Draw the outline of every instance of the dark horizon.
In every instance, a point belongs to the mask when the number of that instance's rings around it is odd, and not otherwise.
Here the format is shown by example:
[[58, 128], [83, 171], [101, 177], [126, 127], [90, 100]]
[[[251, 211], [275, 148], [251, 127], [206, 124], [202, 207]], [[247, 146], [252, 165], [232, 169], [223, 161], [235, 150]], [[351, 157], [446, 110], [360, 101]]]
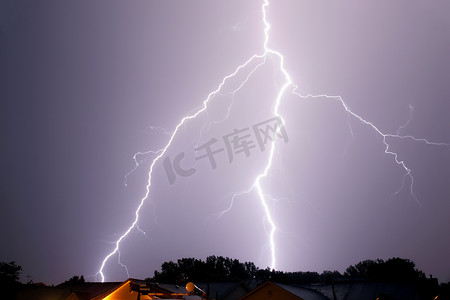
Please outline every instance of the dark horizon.
[[[181, 258], [162, 263], [159, 269], [154, 271], [153, 275], [137, 279], [153, 282], [165, 283], [204, 282], [239, 281], [249, 279], [256, 279], [262, 282], [269, 280], [280, 283], [308, 283], [356, 280], [406, 282], [413, 282], [426, 279], [433, 279], [440, 284], [450, 284], [450, 282], [439, 282], [432, 274], [428, 275], [416, 267], [414, 262], [404, 258], [393, 257], [386, 260], [379, 259], [371, 260], [362, 260], [354, 265], [350, 265], [342, 272], [335, 270], [324, 270], [320, 272], [305, 270], [286, 272], [257, 267], [253, 262], [248, 261], [242, 262], [237, 259], [222, 256], [210, 255], [204, 260], [193, 257]], [[38, 284], [42, 283], [48, 286], [75, 285], [92, 282], [85, 279], [83, 273], [65, 279], [56, 284], [47, 284], [43, 282], [21, 281], [22, 284]], [[9, 265], [18, 265], [10, 261]], [[184, 274], [185, 278], [181, 278], [179, 274]], [[131, 278], [124, 278], [121, 282]]]

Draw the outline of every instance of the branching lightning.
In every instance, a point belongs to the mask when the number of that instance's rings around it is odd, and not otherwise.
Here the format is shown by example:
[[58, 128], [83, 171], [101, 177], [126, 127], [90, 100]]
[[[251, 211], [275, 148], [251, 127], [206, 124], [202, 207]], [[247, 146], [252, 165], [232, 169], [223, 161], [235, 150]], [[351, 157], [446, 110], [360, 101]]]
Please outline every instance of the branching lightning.
[[135, 213], [135, 217], [133, 221], [126, 231], [123, 233], [115, 243], [114, 249], [105, 257], [97, 274], [101, 276], [101, 280], [103, 283], [105, 278], [103, 272], [106, 262], [114, 255], [120, 253], [119, 250], [120, 244], [137, 225], [139, 220], [139, 214], [142, 207], [149, 196], [152, 182], [152, 176], [153, 170], [156, 164], [167, 151], [171, 145], [181, 126], [189, 120], [194, 119], [208, 108], [208, 104], [213, 97], [213, 96], [217, 94], [225, 84], [227, 80], [235, 76], [240, 70], [244, 68], [254, 60], [258, 58], [261, 58], [265, 55], [254, 55], [245, 62], [245, 63], [237, 67], [234, 72], [224, 77], [222, 81], [219, 85], [216, 90], [212, 91], [203, 102], [203, 105], [193, 114], [183, 117], [176, 127], [169, 139], [169, 140], [165, 147], [154, 152], [159, 153], [153, 160], [150, 166], [145, 195], [141, 199]]
[[128, 176], [134, 172], [140, 165], [142, 163], [147, 159], [144, 159], [142, 160], [138, 157], [148, 155], [150, 154], [157, 155], [163, 150], [161, 149], [156, 151], [150, 151], [152, 150], [145, 152], [138, 152], [133, 155], [133, 160], [135, 163], [135, 164], [134, 168], [125, 175], [125, 179], [124, 184], [126, 186], [128, 185], [127, 180], [128, 182]]
[[[384, 153], [393, 157], [394, 162], [404, 170], [404, 179], [409, 177], [411, 194], [417, 202], [417, 199], [413, 192], [413, 188], [414, 178], [411, 170], [403, 160], [400, 160], [398, 154], [394, 151], [390, 149], [388, 138], [401, 139], [409, 139], [415, 141], [437, 146], [450, 146], [450, 144], [431, 142], [423, 138], [416, 138], [410, 135], [399, 135], [400, 131], [406, 124], [401, 127], [396, 134], [383, 133], [376, 125], [353, 112], [340, 96], [301, 94], [284, 65], [284, 56], [279, 52], [269, 47], [269, 33], [271, 26], [267, 19], [267, 13], [269, 6], [269, 0], [264, 0], [262, 7], [262, 19], [264, 26], [264, 33], [263, 54], [255, 54], [242, 64], [235, 69], [232, 73], [224, 77], [218, 87], [207, 96], [202, 105], [196, 112], [182, 118], [173, 131], [169, 134], [170, 138], [164, 147], [151, 153], [155, 155], [150, 165], [145, 195], [141, 198], [138, 206], [136, 210], [133, 222], [114, 244], [114, 248], [103, 260], [97, 273], [101, 278], [102, 283], [105, 279], [104, 270], [106, 264], [114, 255], [118, 255], [118, 263], [123, 266], [128, 274], [128, 270], [126, 266], [120, 262], [120, 253], [119, 249], [121, 243], [133, 229], [140, 230], [138, 226], [140, 211], [145, 202], [149, 198], [152, 182], [152, 176], [154, 167], [165, 154], [173, 142], [181, 126], [190, 120], [195, 118], [208, 109], [208, 105], [215, 95], [217, 95], [228, 80], [236, 76], [240, 71], [248, 66], [255, 60], [262, 60], [263, 62], [256, 65], [236, 89], [231, 93], [233, 94], [239, 91], [246, 83], [257, 69], [264, 64], [269, 56], [277, 60], [279, 69], [284, 78], [284, 82], [275, 98], [272, 112], [274, 116], [278, 117], [282, 120], [282, 124], [285, 124], [283, 117], [279, 112], [279, 108], [283, 97], [288, 90], [293, 94], [298, 96], [303, 99], [325, 98], [339, 102], [345, 111], [352, 117], [371, 128], [380, 136], [385, 147]], [[269, 225], [268, 238], [271, 259], [270, 264], [271, 269], [276, 269], [276, 246], [275, 235], [277, 231], [277, 227], [274, 220], [267, 200], [273, 199], [264, 193], [263, 182], [265, 178], [269, 175], [274, 157], [276, 145], [274, 139], [271, 144], [267, 162], [262, 172], [256, 176], [252, 186], [242, 192], [234, 194], [231, 198], [230, 206], [225, 210], [219, 214], [219, 217], [231, 210], [234, 202], [236, 198], [248, 193], [255, 191], [257, 194], [265, 215], [265, 219]], [[141, 164], [137, 159], [137, 155], [148, 154], [151, 152], [138, 153], [133, 157], [136, 164], [135, 169]], [[230, 112], [229, 108], [225, 118], [226, 120]]]

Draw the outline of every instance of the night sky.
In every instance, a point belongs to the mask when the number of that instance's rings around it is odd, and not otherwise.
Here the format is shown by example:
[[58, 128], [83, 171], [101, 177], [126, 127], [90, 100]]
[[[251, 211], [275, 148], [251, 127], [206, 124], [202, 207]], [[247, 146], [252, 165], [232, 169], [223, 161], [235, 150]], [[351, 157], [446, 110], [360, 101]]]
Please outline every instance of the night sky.
[[[264, 27], [261, 1], [33, 1], [1, 0], [0, 5], [0, 213], [0, 261], [14, 261], [23, 267], [22, 280], [57, 284], [77, 274], [91, 281], [101, 280], [98, 272], [104, 257], [114, 249], [114, 243], [133, 221], [136, 208], [146, 193], [149, 169], [158, 149], [165, 147], [181, 118], [196, 111], [221, 82], [254, 54], [264, 55]], [[286, 139], [276, 138], [272, 168], [261, 182], [275, 226], [276, 269], [286, 271], [340, 270], [365, 259], [399, 257], [413, 260], [419, 269], [446, 282], [450, 280], [450, 147], [407, 138], [386, 137], [386, 141], [413, 175], [413, 182], [393, 155], [386, 154], [381, 134], [349, 113], [336, 98], [303, 98], [292, 93], [292, 85], [282, 97], [278, 111], [285, 121]], [[301, 94], [341, 96], [351, 111], [371, 123], [384, 134], [411, 136], [437, 143], [450, 143], [450, 2], [443, 0], [298, 1], [276, 0], [269, 5], [266, 18], [271, 25], [268, 47], [284, 55], [284, 66]], [[270, 224], [255, 190], [247, 192], [267, 164], [270, 151], [261, 149], [251, 134], [254, 148], [230, 156], [226, 149], [215, 154], [215, 169], [207, 158], [197, 159], [206, 150], [196, 149], [214, 140], [213, 149], [226, 148], [225, 139], [237, 129], [252, 134], [253, 126], [272, 119], [275, 99], [284, 81], [277, 55], [268, 55], [264, 65], [257, 59], [226, 82], [218, 94], [211, 98], [207, 111], [181, 125], [169, 148], [154, 166], [149, 195], [141, 209], [139, 221], [120, 245], [120, 260], [128, 270], [118, 264], [118, 254], [109, 259], [104, 270], [106, 282], [149, 277], [165, 261], [186, 257], [205, 258], [209, 255], [221, 255], [253, 262], [263, 269], [271, 264], [269, 241]], [[186, 154], [181, 163], [183, 169], [196, 169], [192, 175], [178, 176], [171, 182], [163, 161], [174, 161], [179, 153]]]

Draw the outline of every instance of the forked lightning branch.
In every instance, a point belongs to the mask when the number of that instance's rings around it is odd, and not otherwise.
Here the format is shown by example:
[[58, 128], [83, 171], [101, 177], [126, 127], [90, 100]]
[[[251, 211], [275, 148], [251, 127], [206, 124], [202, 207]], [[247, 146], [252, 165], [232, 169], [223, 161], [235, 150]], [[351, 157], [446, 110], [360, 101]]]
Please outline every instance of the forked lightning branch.
[[[256, 147], [261, 152], [265, 151], [268, 142], [273, 142], [278, 138], [284, 140], [285, 144], [289, 140], [281, 118], [277, 117], [255, 124], [253, 126], [240, 129], [234, 129], [231, 133], [224, 135], [221, 139], [224, 146], [220, 146], [220, 141], [216, 138], [212, 138], [205, 143], [195, 148], [195, 153], [199, 153], [194, 160], [208, 159], [210, 165], [213, 170], [217, 168], [216, 156], [226, 152], [229, 163], [232, 163], [236, 155], [244, 155], [248, 158]], [[172, 159], [169, 155], [164, 159], [163, 164], [168, 180], [171, 185], [175, 183], [177, 176], [185, 177], [189, 177], [198, 171], [195, 167], [186, 168], [181, 165], [182, 161], [185, 156], [185, 152], [180, 152]]]
[[[398, 154], [390, 148], [388, 138], [411, 140], [437, 146], [450, 146], [450, 144], [431, 142], [423, 138], [417, 138], [409, 135], [403, 136], [398, 134], [384, 133], [374, 124], [352, 111], [340, 96], [320, 95], [303, 95], [298, 92], [297, 86], [293, 81], [284, 63], [284, 56], [270, 45], [270, 25], [267, 14], [270, 7], [269, 0], [264, 0], [261, 6], [261, 16], [264, 27], [260, 29], [264, 36], [261, 54], [255, 54], [242, 64], [237, 67], [232, 73], [224, 77], [218, 86], [205, 99], [201, 108], [194, 113], [183, 117], [169, 135], [168, 141], [164, 147], [152, 152], [157, 155], [152, 161], [150, 165], [145, 193], [136, 209], [134, 217], [130, 224], [115, 242], [112, 250], [104, 258], [97, 273], [103, 283], [105, 279], [104, 267], [114, 256], [128, 274], [128, 269], [120, 262], [120, 246], [133, 229], [138, 229], [139, 217], [143, 205], [150, 196], [153, 171], [156, 164], [162, 163], [169, 181], [172, 185], [178, 176], [190, 176], [197, 172], [195, 168], [182, 169], [180, 162], [184, 156], [183, 151], [173, 158], [166, 155], [174, 140], [178, 136], [180, 127], [184, 125], [204, 112], [208, 109], [208, 105], [221, 90], [228, 80], [235, 77], [245, 68], [249, 67], [253, 62], [263, 60], [254, 67], [247, 78], [243, 80], [235, 92], [239, 92], [258, 67], [266, 63], [267, 58], [271, 58], [277, 65], [278, 70], [282, 74], [283, 82], [276, 96], [273, 100], [272, 120], [275, 120], [277, 125], [271, 135], [258, 135], [262, 140], [257, 140], [255, 144], [245, 144], [249, 137], [245, 130], [230, 133], [230, 135], [222, 138], [225, 147], [213, 149], [219, 139], [214, 138], [195, 150], [204, 152], [196, 158], [201, 159], [208, 159], [212, 168], [216, 167], [214, 156], [220, 152], [227, 153], [229, 161], [232, 162], [234, 154], [250, 155], [251, 146], [259, 146], [261, 151], [268, 149], [269, 153], [263, 171], [254, 178], [253, 183], [243, 192], [237, 192], [230, 200], [231, 206], [224, 213], [232, 209], [233, 201], [236, 195], [241, 195], [254, 192], [258, 197], [264, 213], [261, 217], [268, 224], [267, 239], [268, 248], [270, 252], [270, 260], [268, 264], [271, 270], [277, 268], [277, 249], [275, 241], [277, 230], [276, 222], [273, 218], [268, 202], [273, 197], [268, 197], [264, 189], [264, 183], [266, 178], [271, 171], [272, 163], [274, 159], [276, 144], [280, 139], [287, 143], [287, 136], [284, 126], [285, 122], [283, 117], [278, 111], [283, 98], [288, 92], [302, 99], [313, 100], [317, 98], [325, 98], [339, 103], [349, 115], [370, 128], [380, 137], [384, 146], [384, 153], [392, 157], [392, 161], [404, 171], [404, 178], [409, 180], [409, 189], [412, 197], [417, 200], [414, 194], [413, 187], [414, 181], [413, 172], [404, 161], [399, 159]], [[242, 139], [243, 135], [247, 139]]]

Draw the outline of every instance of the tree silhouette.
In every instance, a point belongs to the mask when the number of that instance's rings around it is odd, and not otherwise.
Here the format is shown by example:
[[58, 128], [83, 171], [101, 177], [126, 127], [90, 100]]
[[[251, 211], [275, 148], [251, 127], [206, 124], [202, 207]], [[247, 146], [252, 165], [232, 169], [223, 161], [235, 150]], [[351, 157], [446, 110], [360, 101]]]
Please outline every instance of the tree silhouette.
[[380, 259], [374, 260], [365, 260], [358, 263], [347, 268], [344, 274], [345, 276], [355, 278], [384, 280], [395, 281], [410, 281], [425, 277], [424, 273], [416, 269], [415, 263], [407, 259], [395, 258], [391, 258], [386, 261]]
[[260, 281], [265, 281], [269, 280], [281, 283], [300, 283], [323, 282], [331, 282], [343, 277], [338, 271], [325, 271], [321, 274], [314, 272], [286, 272], [271, 270], [270, 268], [262, 269], [257, 268], [253, 262], [248, 262], [242, 263], [238, 260], [220, 256], [208, 256], [205, 261], [193, 258], [185, 258], [179, 259], [176, 263], [172, 261], [164, 262], [161, 267], [161, 271], [155, 271], [153, 277], [145, 279], [148, 281], [179, 283], [188, 281], [203, 282], [238, 281], [253, 279]]
[[85, 283], [85, 280], [83, 275], [79, 276], [74, 276], [72, 277], [68, 280], [64, 282], [65, 284], [73, 286], [73, 285], [77, 285]]
[[147, 278], [147, 280], [162, 282], [204, 281], [237, 281], [251, 278], [256, 275], [258, 269], [253, 263], [249, 262], [242, 263], [238, 260], [220, 256], [208, 256], [205, 261], [193, 258], [186, 258], [178, 259], [177, 263], [171, 261], [162, 263], [161, 272], [155, 271], [153, 278]]
[[16, 265], [14, 261], [10, 262], [11, 263], [0, 262], [0, 289], [2, 292], [2, 299], [14, 299], [16, 291], [20, 285], [19, 279], [22, 270], [22, 266]]
[[254, 263], [250, 262], [241, 263], [239, 260], [220, 256], [208, 256], [205, 261], [193, 258], [184, 258], [180, 259], [176, 262], [171, 261], [163, 263], [161, 267], [161, 271], [155, 271], [153, 277], [145, 280], [160, 282], [175, 282], [179, 283], [188, 281], [203, 282], [238, 281], [253, 279], [260, 281], [265, 281], [269, 280], [274, 282], [291, 284], [298, 283], [316, 283], [321, 282], [332, 283], [345, 277], [348, 279], [369, 279], [395, 281], [413, 281], [418, 279], [425, 278], [424, 273], [416, 269], [415, 263], [407, 259], [395, 258], [391, 258], [386, 261], [381, 259], [373, 260], [365, 260], [348, 267], [343, 275], [337, 271], [324, 271], [320, 274], [317, 272], [287, 272], [271, 270], [270, 268], [262, 269], [257, 268]]

